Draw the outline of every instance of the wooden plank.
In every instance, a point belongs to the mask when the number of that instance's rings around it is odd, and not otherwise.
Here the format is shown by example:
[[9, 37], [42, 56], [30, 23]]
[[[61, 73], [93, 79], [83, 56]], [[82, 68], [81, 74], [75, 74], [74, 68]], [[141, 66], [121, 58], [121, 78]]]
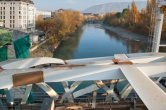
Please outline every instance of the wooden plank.
[[142, 100], [145, 104], [149, 110], [165, 110], [166, 106], [166, 95], [164, 91], [162, 91], [162, 89], [157, 86], [148, 76], [135, 67], [133, 66], [127, 66], [125, 67], [121, 67], [121, 70], [132, 86]]
[[54, 110], [66, 110], [66, 107], [56, 107], [56, 109]]
[[2, 69], [3, 71], [3, 69], [0, 65], [0, 69]]
[[43, 71], [39, 71], [35, 72], [31, 72], [22, 74], [17, 74], [13, 75], [13, 87], [21, 86], [26, 85], [38, 83], [44, 82], [43, 73]]

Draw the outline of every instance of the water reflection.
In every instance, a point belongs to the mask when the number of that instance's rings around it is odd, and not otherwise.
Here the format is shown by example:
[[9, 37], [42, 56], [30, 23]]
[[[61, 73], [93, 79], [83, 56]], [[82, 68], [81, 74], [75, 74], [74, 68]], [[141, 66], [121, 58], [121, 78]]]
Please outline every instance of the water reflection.
[[69, 59], [74, 58], [72, 57], [74, 53], [78, 51], [78, 45], [81, 39], [84, 28], [82, 27], [80, 27], [74, 34], [70, 35], [70, 36], [67, 40], [62, 42], [60, 46], [59, 44], [59, 46], [54, 52], [54, 58], [58, 58], [66, 60]]
[[147, 47], [147, 43], [142, 42], [138, 41], [131, 40], [124, 38], [120, 36], [118, 36], [118, 34], [109, 30], [108, 31], [106, 28], [105, 33], [109, 35], [111, 40], [115, 39], [117, 42], [122, 42], [123, 46], [125, 46], [127, 49], [127, 53], [137, 53], [146, 52], [147, 50], [146, 51]]
[[123, 54], [132, 53], [137, 53], [146, 52], [146, 50], [147, 44], [142, 42], [130, 40], [127, 39], [117, 35], [116, 33], [112, 32], [109, 30], [104, 29], [98, 24], [87, 24], [85, 25], [79, 29], [72, 35], [70, 37], [68, 40], [63, 42], [54, 52], [54, 57], [66, 60], [67, 59], [71, 59], [86, 58], [97, 57], [112, 56], [115, 54], [120, 54], [125, 53]]

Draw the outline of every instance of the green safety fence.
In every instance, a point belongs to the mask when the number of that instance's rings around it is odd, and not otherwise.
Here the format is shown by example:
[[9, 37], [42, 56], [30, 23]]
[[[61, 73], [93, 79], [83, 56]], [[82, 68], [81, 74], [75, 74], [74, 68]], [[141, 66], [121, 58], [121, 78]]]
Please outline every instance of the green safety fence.
[[4, 46], [0, 48], [0, 62], [5, 61], [8, 59], [7, 50], [7, 46]]
[[[29, 35], [26, 36], [15, 41], [14, 42], [14, 46], [16, 58], [30, 58], [30, 51], [29, 50], [31, 46], [29, 38]], [[28, 103], [33, 103], [34, 102], [33, 97], [33, 93], [31, 89], [31, 91], [28, 99]]]
[[[7, 54], [7, 46], [3, 46], [5, 47], [1, 47], [0, 50], [0, 62], [5, 61], [8, 59]], [[5, 91], [2, 89], [1, 91], [0, 89], [0, 94], [5, 95]]]
[[29, 35], [26, 36], [15, 41], [14, 40], [14, 45], [16, 58], [30, 58], [30, 53], [29, 49], [31, 46], [29, 38]]

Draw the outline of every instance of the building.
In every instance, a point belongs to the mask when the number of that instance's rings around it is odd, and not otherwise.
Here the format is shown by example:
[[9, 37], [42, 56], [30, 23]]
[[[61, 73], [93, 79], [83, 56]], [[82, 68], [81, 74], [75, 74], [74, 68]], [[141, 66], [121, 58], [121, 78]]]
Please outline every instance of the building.
[[58, 13], [62, 13], [66, 10], [62, 9], [61, 9], [51, 12], [51, 16], [54, 17], [55, 14]]
[[0, 27], [3, 27], [3, 22], [4, 21], [0, 20]]
[[36, 10], [36, 20], [40, 19], [43, 18], [41, 19], [51, 18], [51, 11], [44, 11]]
[[32, 1], [28, 0], [0, 0], [0, 21], [4, 22], [3, 23], [3, 27], [17, 30], [30, 31], [35, 30], [35, 13], [36, 9], [34, 3]]

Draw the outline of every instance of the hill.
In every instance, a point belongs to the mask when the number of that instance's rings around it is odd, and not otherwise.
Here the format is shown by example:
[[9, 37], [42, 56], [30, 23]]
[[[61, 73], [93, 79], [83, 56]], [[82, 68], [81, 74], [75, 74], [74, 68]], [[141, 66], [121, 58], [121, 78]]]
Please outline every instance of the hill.
[[[88, 8], [83, 11], [83, 13], [103, 13], [104, 14], [110, 12], [123, 12], [121, 11], [125, 8], [128, 8], [128, 4], [131, 8], [131, 2], [114, 2], [116, 3], [112, 3], [97, 5], [93, 6]], [[135, 1], [138, 10], [140, 10], [144, 8], [146, 8], [147, 2], [145, 1], [137, 1], [136, 3]]]

